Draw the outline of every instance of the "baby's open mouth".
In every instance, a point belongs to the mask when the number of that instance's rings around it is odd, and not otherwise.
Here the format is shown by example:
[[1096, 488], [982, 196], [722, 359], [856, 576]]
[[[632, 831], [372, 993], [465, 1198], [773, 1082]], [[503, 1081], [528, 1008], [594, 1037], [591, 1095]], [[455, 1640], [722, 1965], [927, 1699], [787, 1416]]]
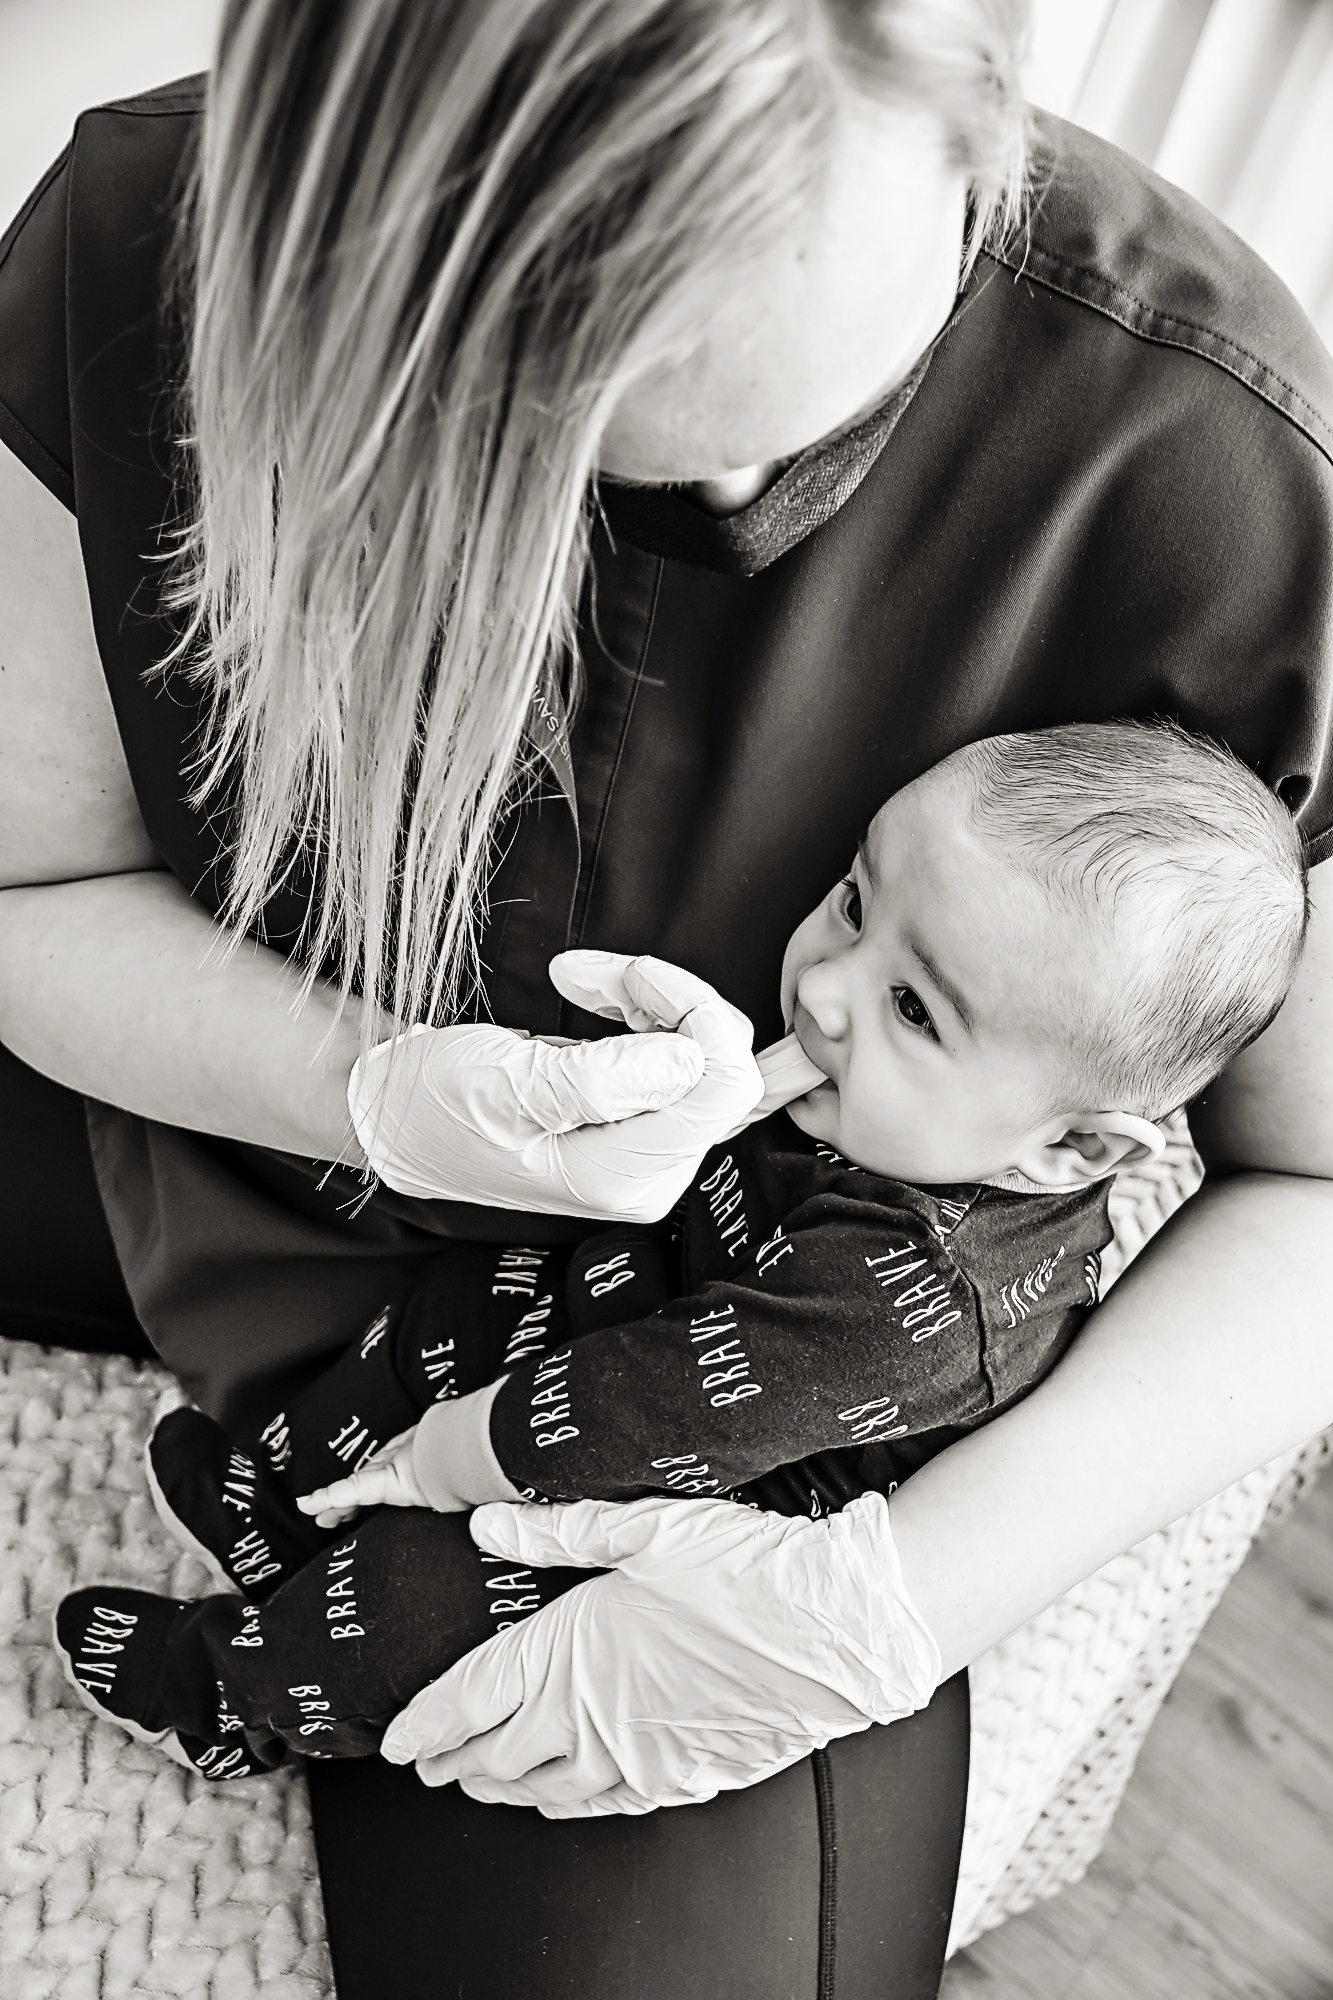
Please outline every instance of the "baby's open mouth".
[[790, 1032], [782, 1040], [759, 1052], [756, 1061], [766, 1086], [761, 1108], [766, 1112], [808, 1094], [826, 1081], [824, 1073], [809, 1057], [795, 1032]]

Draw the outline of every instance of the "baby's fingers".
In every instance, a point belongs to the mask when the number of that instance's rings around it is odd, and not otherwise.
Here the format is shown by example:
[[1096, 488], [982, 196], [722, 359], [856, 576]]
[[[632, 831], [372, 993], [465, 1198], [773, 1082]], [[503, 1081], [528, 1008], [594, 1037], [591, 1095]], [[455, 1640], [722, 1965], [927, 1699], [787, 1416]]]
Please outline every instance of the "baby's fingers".
[[389, 1467], [372, 1465], [297, 1499], [297, 1506], [303, 1513], [320, 1517], [326, 1512], [336, 1517], [328, 1521], [318, 1518], [318, 1524], [322, 1526], [339, 1525], [342, 1519], [361, 1508], [381, 1504], [388, 1498]]

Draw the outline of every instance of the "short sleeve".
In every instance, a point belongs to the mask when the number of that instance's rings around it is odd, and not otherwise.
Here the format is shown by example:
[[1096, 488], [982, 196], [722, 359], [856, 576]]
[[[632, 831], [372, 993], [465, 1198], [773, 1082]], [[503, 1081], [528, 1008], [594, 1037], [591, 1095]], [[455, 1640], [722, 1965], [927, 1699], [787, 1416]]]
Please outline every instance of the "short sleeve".
[[70, 153], [68, 147], [31, 195], [0, 242], [0, 440], [69, 511], [74, 509], [65, 305], [66, 279], [67, 205]]

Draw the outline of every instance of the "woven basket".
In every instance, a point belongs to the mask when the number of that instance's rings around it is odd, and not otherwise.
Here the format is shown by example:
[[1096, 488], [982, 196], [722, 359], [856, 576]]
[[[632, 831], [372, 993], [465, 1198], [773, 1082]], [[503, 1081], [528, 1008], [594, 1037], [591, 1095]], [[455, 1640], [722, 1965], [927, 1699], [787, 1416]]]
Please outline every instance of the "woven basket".
[[[168, 1995], [245, 2000], [333, 2000], [304, 1777], [296, 1770], [233, 1788], [215, 1788], [92, 1717], [73, 1699], [49, 1644], [49, 1610], [77, 1584], [112, 1578], [189, 1598], [211, 1587], [203, 1567], [169, 1541], [154, 1518], [139, 1453], [169, 1379], [160, 1367], [0, 1343], [0, 2000], [137, 2000]], [[954, 1936], [956, 1946], [1082, 1874], [1096, 1854], [1153, 1716], [1201, 1627], [1269, 1509], [1290, 1505], [1313, 1460], [1307, 1451], [1253, 1476], [1105, 1568], [979, 1662], [973, 1672], [973, 1773]], [[1104, 1268], [1109, 1279], [1198, 1182], [1198, 1165], [1183, 1131], [1157, 1175], [1120, 1178], [1114, 1202], [1118, 1241]]]

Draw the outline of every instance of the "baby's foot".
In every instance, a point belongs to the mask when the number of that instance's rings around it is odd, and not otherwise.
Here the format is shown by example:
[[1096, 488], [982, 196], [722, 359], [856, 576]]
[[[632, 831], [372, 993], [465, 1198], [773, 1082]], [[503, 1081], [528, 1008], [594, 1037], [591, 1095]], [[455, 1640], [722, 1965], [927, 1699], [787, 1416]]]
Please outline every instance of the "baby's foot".
[[218, 1426], [200, 1411], [178, 1407], [159, 1421], [145, 1448], [145, 1468], [156, 1511], [169, 1532], [183, 1546], [202, 1557], [221, 1584], [258, 1600], [268, 1596], [290, 1575], [329, 1543], [330, 1536], [303, 1517], [267, 1471], [236, 1449]]
[[241, 1718], [232, 1711], [219, 1682], [216, 1698], [204, 1690], [202, 1673], [192, 1703], [200, 1709], [193, 1721], [219, 1740], [211, 1741], [172, 1724], [164, 1711], [164, 1666], [183, 1617], [195, 1609], [191, 1604], [110, 1583], [77, 1590], [62, 1599], [53, 1616], [53, 1639], [67, 1678], [85, 1706], [104, 1720], [117, 1724], [136, 1740], [159, 1749], [180, 1764], [213, 1780], [231, 1780], [257, 1774], [263, 1767], [253, 1760], [243, 1734]]

